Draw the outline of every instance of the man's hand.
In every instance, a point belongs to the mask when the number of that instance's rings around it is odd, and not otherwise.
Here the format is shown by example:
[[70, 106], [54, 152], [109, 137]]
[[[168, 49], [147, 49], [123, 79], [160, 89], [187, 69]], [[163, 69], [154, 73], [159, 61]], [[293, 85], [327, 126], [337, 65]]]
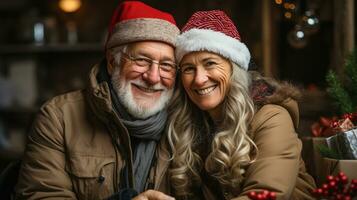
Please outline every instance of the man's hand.
[[163, 193], [155, 190], [148, 190], [144, 192], [139, 194], [139, 195], [132, 199], [133, 200], [174, 200], [176, 199]]

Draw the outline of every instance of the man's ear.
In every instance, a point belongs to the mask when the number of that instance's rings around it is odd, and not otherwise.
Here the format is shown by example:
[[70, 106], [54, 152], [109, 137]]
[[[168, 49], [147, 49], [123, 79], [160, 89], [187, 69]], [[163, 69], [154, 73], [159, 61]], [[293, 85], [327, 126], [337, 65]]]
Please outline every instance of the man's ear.
[[107, 66], [107, 70], [110, 76], [111, 75], [112, 75], [113, 70], [114, 72], [114, 68], [113, 64], [115, 60], [113, 56], [108, 51], [106, 52]]

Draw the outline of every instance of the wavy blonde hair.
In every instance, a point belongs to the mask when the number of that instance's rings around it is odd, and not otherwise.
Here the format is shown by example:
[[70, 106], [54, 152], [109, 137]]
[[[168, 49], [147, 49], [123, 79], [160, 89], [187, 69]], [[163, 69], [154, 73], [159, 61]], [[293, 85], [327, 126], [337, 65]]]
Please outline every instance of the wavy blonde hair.
[[249, 94], [249, 88], [251, 81], [249, 73], [232, 63], [232, 75], [230, 79], [230, 88], [228, 91], [222, 107], [224, 115], [223, 120], [221, 123], [223, 127], [219, 127], [219, 130], [214, 136], [211, 143], [211, 151], [204, 161], [195, 150], [201, 134], [210, 134], [212, 127], [210, 127], [210, 119], [208, 114], [198, 108], [188, 97], [181, 83], [180, 77], [178, 80], [178, 88], [174, 94], [169, 110], [168, 133], [168, 140], [172, 153], [171, 163], [169, 172], [172, 185], [176, 195], [182, 197], [189, 197], [192, 193], [193, 187], [199, 185], [201, 181], [200, 176], [200, 171], [204, 168], [210, 175], [218, 180], [220, 184], [235, 187], [241, 182], [242, 178], [241, 171], [242, 167], [254, 161], [257, 153], [257, 147], [251, 139], [248, 134], [249, 125], [254, 115], [254, 104]]

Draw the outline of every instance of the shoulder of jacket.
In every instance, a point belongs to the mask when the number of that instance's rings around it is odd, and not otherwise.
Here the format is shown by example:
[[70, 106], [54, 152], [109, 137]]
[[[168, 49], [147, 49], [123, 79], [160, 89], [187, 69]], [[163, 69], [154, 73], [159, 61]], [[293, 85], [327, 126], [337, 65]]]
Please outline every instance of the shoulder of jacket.
[[265, 123], [274, 117], [291, 117], [287, 109], [284, 107], [280, 105], [274, 104], [265, 104], [267, 105], [263, 105], [255, 114], [252, 121], [251, 126], [252, 130], [255, 130], [262, 126]]
[[46, 101], [40, 108], [40, 110], [44, 111], [45, 110], [61, 110], [64, 106], [72, 104], [77, 104], [84, 103], [84, 97], [83, 90], [78, 90], [74, 91], [59, 95], [52, 98]]

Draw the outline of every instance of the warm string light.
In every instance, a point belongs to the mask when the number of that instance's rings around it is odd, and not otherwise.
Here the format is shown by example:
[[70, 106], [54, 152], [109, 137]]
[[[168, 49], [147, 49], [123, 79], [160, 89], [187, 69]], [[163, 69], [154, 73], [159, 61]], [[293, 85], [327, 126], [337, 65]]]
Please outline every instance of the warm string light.
[[285, 12], [284, 15], [285, 18], [290, 19], [291, 19], [292, 15], [292, 13], [290, 12]]
[[282, 5], [282, 0], [275, 0], [275, 3], [280, 5], [281, 3]]
[[77, 11], [80, 7], [81, 5], [81, 1], [79, 0], [60, 0], [59, 3], [59, 5], [60, 9], [64, 11], [64, 12], [68, 12], [69, 13]]
[[291, 0], [275, 0], [275, 4], [276, 4], [283, 9], [283, 15], [286, 20], [293, 21], [296, 23], [293, 29], [287, 34], [287, 39], [290, 45], [295, 48], [303, 48], [307, 45], [308, 41], [308, 36], [309, 36], [315, 33], [319, 30], [319, 18], [315, 14], [314, 9], [308, 9], [303, 12], [300, 16], [298, 11], [301, 6], [296, 4], [296, 2]]
[[[78, 42], [78, 37], [77, 26], [75, 20], [71, 18], [71, 15], [68, 15], [68, 18], [66, 24], [67, 38], [67, 42], [70, 44], [74, 44]], [[77, 11], [78, 11], [81, 6], [81, 0], [59, 0], [59, 7], [63, 12], [68, 13], [73, 13]]]

